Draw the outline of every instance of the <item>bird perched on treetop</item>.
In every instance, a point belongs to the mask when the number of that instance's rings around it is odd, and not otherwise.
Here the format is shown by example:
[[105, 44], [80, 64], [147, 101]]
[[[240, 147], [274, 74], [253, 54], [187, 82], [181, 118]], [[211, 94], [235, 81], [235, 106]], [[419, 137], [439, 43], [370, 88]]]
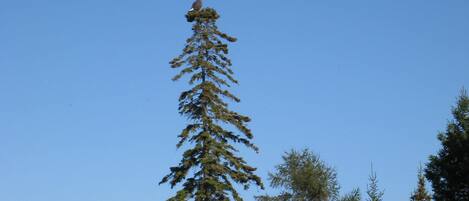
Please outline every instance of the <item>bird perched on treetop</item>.
[[202, 0], [197, 0], [192, 4], [192, 8], [188, 11], [199, 11], [202, 7]]

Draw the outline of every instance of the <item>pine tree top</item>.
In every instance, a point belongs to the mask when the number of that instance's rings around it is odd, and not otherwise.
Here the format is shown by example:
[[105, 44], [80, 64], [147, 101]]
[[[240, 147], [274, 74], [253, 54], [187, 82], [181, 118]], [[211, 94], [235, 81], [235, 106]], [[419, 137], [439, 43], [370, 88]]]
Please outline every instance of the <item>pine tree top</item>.
[[426, 189], [425, 184], [425, 178], [424, 176], [422, 167], [420, 167], [418, 173], [418, 184], [417, 189], [415, 189], [410, 198], [411, 201], [431, 201], [431, 197]]
[[463, 89], [458, 99], [456, 106], [454, 106], [452, 110], [453, 118], [447, 125], [446, 131], [439, 134], [438, 138], [443, 146], [436, 155], [432, 155], [425, 171], [426, 178], [432, 183], [433, 191], [433, 199], [440, 201], [469, 200], [469, 117], [469, 97], [465, 89]]
[[367, 186], [367, 194], [368, 196], [367, 201], [382, 201], [383, 199], [384, 191], [379, 190], [378, 184], [378, 180], [376, 172], [373, 171], [373, 167], [372, 165], [371, 172], [371, 173], [369, 177], [369, 183]]
[[200, 22], [207, 21], [215, 21], [220, 17], [214, 8], [203, 8], [202, 10], [196, 11], [190, 11], [186, 14], [186, 18], [188, 22], [192, 22], [196, 21]]

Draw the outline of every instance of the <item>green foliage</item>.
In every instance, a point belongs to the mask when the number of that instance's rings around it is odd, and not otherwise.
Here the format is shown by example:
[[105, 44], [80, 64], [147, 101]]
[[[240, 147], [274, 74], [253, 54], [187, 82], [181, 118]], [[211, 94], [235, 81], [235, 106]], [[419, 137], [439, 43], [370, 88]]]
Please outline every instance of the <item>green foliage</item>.
[[430, 156], [430, 160], [425, 171], [426, 178], [432, 183], [433, 191], [434, 191], [433, 198], [437, 201], [465, 201], [469, 200], [469, 98], [466, 91], [463, 90], [458, 100], [456, 107], [454, 107], [452, 111], [454, 119], [447, 126], [446, 132], [438, 134], [438, 138], [442, 145], [442, 149], [435, 155]]
[[384, 191], [379, 190], [378, 185], [378, 181], [377, 177], [376, 172], [373, 171], [373, 168], [371, 168], [371, 173], [369, 177], [369, 183], [367, 187], [367, 194], [368, 196], [367, 201], [380, 201], [384, 200], [382, 198], [384, 194]]
[[336, 171], [332, 168], [328, 166], [316, 155], [312, 152], [305, 150], [299, 152], [292, 150], [291, 152], [287, 152], [283, 157], [284, 162], [276, 167], [276, 173], [269, 173], [269, 179], [273, 188], [277, 188], [283, 190], [278, 196], [260, 196], [256, 197], [256, 201], [320, 201], [337, 200], [338, 198], [339, 188]]
[[[233, 182], [241, 184], [246, 190], [252, 183], [263, 188], [262, 180], [254, 174], [256, 168], [249, 166], [244, 159], [235, 154], [239, 151], [233, 146], [240, 143], [258, 152], [258, 148], [250, 140], [254, 137], [246, 124], [250, 121], [249, 117], [237, 113], [229, 109], [226, 100], [237, 102], [241, 101], [226, 89], [232, 84], [238, 83], [233, 76], [231, 60], [227, 57], [228, 51], [228, 45], [223, 41], [236, 42], [235, 38], [219, 31], [216, 25], [216, 21], [219, 17], [216, 11], [210, 8], [205, 8], [199, 11], [191, 11], [186, 15], [187, 21], [193, 23], [193, 35], [188, 39], [182, 53], [170, 62], [172, 68], [183, 68], [172, 80], [177, 80], [186, 75], [192, 88], [181, 93], [179, 100], [179, 113], [188, 118], [189, 123], [178, 136], [180, 140], [177, 146], [179, 148], [186, 144], [193, 146], [184, 152], [182, 159], [177, 166], [170, 168], [170, 173], [161, 180], [160, 184], [169, 183], [172, 188], [182, 182], [182, 189], [169, 201], [183, 201], [187, 200], [204, 201], [228, 201], [232, 198], [237, 201], [242, 200], [234, 187]], [[239, 132], [227, 130], [227, 127], [234, 128]]]
[[343, 196], [340, 200], [341, 201], [360, 201], [361, 199], [361, 194], [359, 189], [354, 189], [353, 191]]
[[410, 200], [413, 201], [431, 201], [431, 197], [427, 191], [425, 187], [425, 178], [423, 174], [423, 170], [422, 167], [420, 167], [418, 173], [418, 185], [417, 187], [411, 195]]

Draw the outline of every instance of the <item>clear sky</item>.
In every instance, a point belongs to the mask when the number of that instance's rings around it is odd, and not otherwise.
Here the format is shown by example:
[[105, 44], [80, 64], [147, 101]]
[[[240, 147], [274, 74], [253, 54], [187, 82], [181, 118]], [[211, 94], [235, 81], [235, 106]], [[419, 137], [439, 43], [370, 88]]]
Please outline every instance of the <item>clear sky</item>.
[[[241, 152], [264, 179], [276, 164], [280, 163], [283, 152], [290, 149], [311, 148], [337, 170], [343, 193], [359, 186], [364, 192], [372, 161], [380, 181], [379, 186], [385, 189], [385, 201], [406, 200], [416, 184], [416, 172], [420, 162], [425, 163], [429, 155], [438, 151], [437, 132], [444, 130], [459, 91], [464, 86], [469, 87], [469, 0], [443, 0], [354, 0], [320, 1], [304, 0], [274, 1], [260, 0], [220, 1], [206, 0], [206, 4], [217, 9], [222, 16], [219, 22], [219, 28], [237, 37], [239, 41], [231, 45], [231, 56], [240, 85], [232, 89], [243, 101], [232, 108], [253, 118], [251, 126], [261, 153], [257, 155], [248, 151]], [[157, 186], [158, 182], [180, 158], [181, 150], [176, 150], [177, 137], [186, 120], [177, 114], [177, 99], [180, 92], [188, 87], [185, 82], [173, 82], [169, 79], [177, 72], [169, 68], [168, 61], [180, 53], [186, 39], [192, 32], [183, 15], [192, 2], [188, 0], [139, 0], [133, 1], [111, 0], [0, 0], [0, 201], [161, 201], [175, 193], [167, 185]], [[253, 188], [243, 193], [248, 201], [253, 200], [252, 195], [273, 192], [269, 187], [266, 191]]]

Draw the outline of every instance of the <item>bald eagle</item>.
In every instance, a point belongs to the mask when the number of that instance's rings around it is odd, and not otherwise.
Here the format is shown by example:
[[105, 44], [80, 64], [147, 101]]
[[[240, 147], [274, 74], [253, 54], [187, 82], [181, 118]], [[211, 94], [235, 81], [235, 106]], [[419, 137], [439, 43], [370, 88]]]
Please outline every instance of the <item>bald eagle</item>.
[[197, 0], [192, 4], [192, 8], [188, 11], [199, 11], [202, 7], [202, 0]]

